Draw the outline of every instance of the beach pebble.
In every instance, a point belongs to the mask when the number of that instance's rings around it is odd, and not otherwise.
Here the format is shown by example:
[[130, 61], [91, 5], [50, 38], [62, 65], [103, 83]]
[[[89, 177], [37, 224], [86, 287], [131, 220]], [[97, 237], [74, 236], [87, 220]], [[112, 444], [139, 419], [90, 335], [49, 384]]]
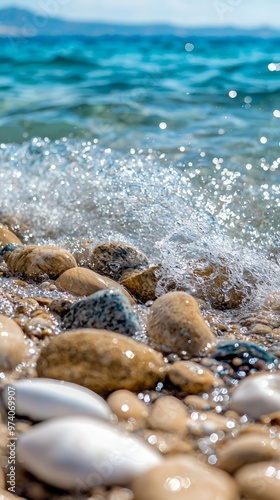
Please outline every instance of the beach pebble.
[[151, 312], [148, 321], [147, 329], [150, 339], [170, 352], [180, 353], [184, 351], [193, 356], [198, 355], [208, 350], [215, 344], [216, 340], [214, 335], [203, 319], [196, 301], [193, 297], [186, 293], [182, 292], [170, 292], [155, 301], [151, 308]]
[[239, 500], [238, 490], [235, 482], [229, 475], [224, 472], [207, 465], [202, 464], [193, 457], [189, 456], [168, 457], [162, 464], [147, 472], [135, 478], [132, 482], [132, 490], [134, 494], [134, 500], [173, 500], [186, 500], [184, 499], [193, 500], [203, 499], [212, 500]]
[[23, 331], [16, 322], [9, 318], [1, 314], [0, 315], [0, 371], [11, 370], [15, 368], [19, 364], [26, 360], [28, 352], [28, 345], [24, 337]]
[[159, 280], [159, 276], [161, 267], [159, 264], [158, 266], [154, 266], [146, 270], [139, 273], [135, 273], [121, 281], [122, 283], [136, 299], [143, 303], [151, 300], [155, 301], [157, 297], [156, 292], [157, 285]]
[[4, 259], [10, 271], [14, 273], [19, 273], [30, 279], [36, 280], [41, 278], [46, 275], [52, 279], [56, 279], [61, 274], [67, 270], [76, 266], [76, 262], [74, 258], [69, 252], [62, 248], [48, 245], [41, 246], [33, 245], [29, 245], [24, 247], [17, 247], [14, 251], [8, 252], [4, 255]]
[[220, 264], [217, 262], [211, 262], [206, 260], [202, 260], [190, 263], [190, 268], [196, 291], [196, 296], [210, 303], [212, 307], [219, 309], [234, 309], [240, 307], [250, 290], [249, 283], [246, 288], [246, 290], [243, 282], [234, 282], [230, 269], [225, 265]]
[[241, 494], [248, 500], [279, 500], [280, 496], [280, 462], [274, 461], [268, 462], [258, 462], [260, 463], [246, 465], [239, 470], [235, 475], [235, 479], [237, 483]]
[[277, 368], [279, 363], [277, 358], [256, 344], [250, 342], [236, 341], [222, 341], [217, 346], [211, 357], [217, 360], [225, 362], [229, 364], [231, 368], [237, 372], [244, 371], [249, 374], [251, 370], [257, 371], [274, 368]]
[[48, 345], [42, 349], [37, 365], [38, 376], [73, 382], [86, 387], [101, 395], [106, 395], [118, 389], [125, 389], [133, 391], [137, 391], [154, 388], [156, 384], [164, 378], [167, 370], [162, 355], [146, 345], [120, 334], [103, 330], [83, 329], [74, 331], [65, 332], [51, 339]]
[[[18, 380], [13, 382], [12, 386], [16, 393], [16, 413], [18, 416], [27, 417], [34, 421], [46, 420], [46, 419], [69, 415], [80, 415], [89, 416], [109, 420], [112, 414], [109, 406], [99, 395], [85, 388], [78, 385], [66, 382], [42, 378], [37, 378], [26, 380]], [[7, 408], [8, 391], [7, 386], [3, 390], [2, 397], [5, 407]]]
[[141, 437], [143, 437], [147, 442], [164, 455], [173, 454], [178, 454], [189, 453], [193, 451], [194, 447], [193, 442], [186, 436], [181, 433], [175, 433], [167, 432], [156, 429], [142, 429], [140, 432]]
[[186, 432], [187, 424], [189, 419], [186, 406], [178, 399], [172, 396], [164, 396], [157, 399], [154, 403], [152, 407], [151, 413], [148, 420], [148, 426], [153, 429], [158, 429], [163, 431], [172, 432], [179, 432], [183, 433]]
[[246, 414], [253, 418], [257, 419], [264, 415], [278, 411], [280, 411], [280, 373], [259, 373], [259, 374], [248, 377], [240, 382], [240, 383], [231, 396], [230, 404], [230, 408], [236, 411], [240, 414]]
[[109, 243], [98, 244], [94, 249], [89, 260], [90, 262], [90, 268], [99, 273], [110, 277], [114, 279], [119, 279], [125, 270], [130, 269], [138, 269], [140, 270], [148, 266], [148, 260], [144, 253], [133, 247], [124, 243], [113, 242]]
[[216, 465], [220, 468], [232, 474], [238, 469], [246, 464], [270, 460], [280, 460], [280, 441], [276, 438], [271, 438], [263, 434], [253, 433], [246, 434], [243, 434], [234, 439], [230, 439], [218, 452], [218, 460]]
[[118, 283], [107, 277], [102, 276], [89, 269], [80, 267], [76, 267], [66, 271], [56, 280], [56, 284], [61, 289], [68, 292], [78, 296], [88, 296], [94, 293], [107, 288], [119, 289], [129, 300], [131, 304], [134, 304], [134, 301], [130, 295], [125, 289], [125, 288]]
[[217, 380], [211, 371], [207, 368], [194, 362], [190, 361], [178, 361], [171, 365], [169, 371], [168, 376], [171, 382], [182, 390], [187, 392], [190, 394], [196, 394], [209, 391], [213, 386]]
[[80, 491], [89, 490], [94, 487], [126, 484], [136, 476], [147, 471], [161, 463], [161, 456], [143, 441], [131, 434], [127, 434], [105, 422], [86, 417], [67, 417], [48, 421], [34, 426], [28, 431], [19, 436], [17, 447], [18, 460], [24, 468], [41, 480], [52, 486], [67, 490], [74, 490], [77, 496]]
[[128, 335], [133, 335], [140, 330], [140, 326], [137, 315], [134, 311], [126, 296], [120, 290], [107, 288], [95, 293], [86, 298], [74, 303], [70, 310], [64, 317], [64, 324], [66, 329], [87, 328], [95, 328], [113, 331]]
[[146, 404], [137, 397], [136, 394], [126, 390], [117, 390], [108, 397], [107, 402], [112, 411], [116, 414], [119, 419], [124, 420], [132, 420], [141, 425], [145, 422], [149, 414], [149, 409]]
[[22, 245], [22, 243], [20, 239], [11, 231], [4, 225], [0, 223], [0, 250], [10, 243], [16, 245]]

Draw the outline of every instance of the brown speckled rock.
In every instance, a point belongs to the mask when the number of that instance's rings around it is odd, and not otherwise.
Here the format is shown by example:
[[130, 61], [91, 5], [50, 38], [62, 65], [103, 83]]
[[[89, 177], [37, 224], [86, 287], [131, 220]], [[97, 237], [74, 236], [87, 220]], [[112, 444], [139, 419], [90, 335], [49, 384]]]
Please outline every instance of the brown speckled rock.
[[166, 369], [162, 355], [145, 345], [121, 334], [103, 330], [87, 329], [82, 329], [65, 332], [51, 339], [49, 344], [42, 349], [37, 365], [38, 376], [63, 380], [76, 383], [86, 387], [101, 395], [106, 395], [118, 389], [124, 389], [135, 391], [154, 388], [157, 383], [165, 377]]
[[12, 244], [18, 245], [22, 245], [22, 243], [20, 239], [11, 231], [4, 225], [0, 223], [0, 249], [11, 243]]
[[117, 390], [108, 397], [107, 401], [112, 411], [116, 414], [119, 419], [126, 420], [132, 420], [139, 424], [144, 424], [149, 414], [149, 409], [147, 405], [136, 396], [136, 394], [126, 390]]
[[260, 463], [246, 465], [240, 469], [238, 471], [235, 476], [241, 494], [249, 500], [279, 500], [280, 496], [280, 462], [274, 461], [268, 462], [258, 462]]
[[248, 433], [240, 436], [233, 440], [229, 440], [219, 452], [217, 466], [222, 469], [232, 474], [238, 469], [243, 466], [252, 463], [275, 459], [280, 461], [280, 441], [276, 438], [271, 438], [262, 434], [252, 433]]
[[89, 260], [90, 264], [90, 268], [99, 273], [110, 277], [114, 279], [119, 279], [124, 271], [128, 269], [142, 269], [148, 266], [148, 259], [142, 252], [135, 248], [124, 243], [114, 242], [109, 243], [98, 244], [94, 249]]
[[122, 279], [122, 283], [130, 292], [136, 299], [145, 304], [148, 301], [157, 299], [156, 290], [159, 279], [159, 276], [161, 267], [159, 264], [158, 266], [154, 266], [146, 270], [139, 273], [136, 273], [131, 276], [127, 277], [126, 279]]
[[239, 498], [237, 486], [235, 482], [229, 475], [224, 472], [207, 465], [202, 464], [192, 456], [182, 456], [167, 458], [162, 464], [151, 470], [135, 478], [132, 483], [132, 490], [134, 494], [134, 500], [219, 500], [238, 500]]
[[69, 252], [62, 248], [48, 245], [41, 246], [33, 245], [29, 245], [22, 248], [18, 248], [11, 252], [7, 252], [4, 256], [4, 259], [10, 271], [14, 273], [19, 273], [28, 278], [35, 280], [42, 278], [46, 275], [51, 279], [55, 279], [68, 269], [76, 267], [76, 262], [73, 256]]
[[0, 315], [0, 371], [12, 370], [20, 363], [26, 360], [28, 352], [28, 345], [24, 337], [23, 332], [16, 322], [9, 318], [3, 315]]
[[215, 377], [213, 373], [207, 368], [194, 362], [190, 361], [178, 361], [170, 366], [168, 376], [171, 382], [182, 390], [187, 392], [190, 394], [196, 394], [209, 391], [215, 383]]
[[118, 283], [107, 277], [102, 276], [97, 273], [86, 268], [79, 267], [75, 267], [66, 271], [56, 280], [56, 284], [63, 290], [71, 293], [78, 296], [88, 296], [96, 292], [105, 288], [116, 288], [122, 291], [126, 296], [129, 299], [130, 303], [134, 304], [134, 301], [129, 293], [125, 289], [125, 288]]
[[187, 424], [189, 419], [186, 406], [178, 399], [172, 396], [163, 396], [156, 400], [152, 407], [152, 410], [148, 422], [149, 427], [153, 429], [158, 429], [163, 431], [172, 432], [179, 432], [183, 433], [186, 432]]
[[151, 309], [147, 327], [148, 335], [152, 341], [161, 346], [166, 351], [180, 353], [184, 351], [193, 356], [198, 355], [210, 349], [216, 342], [215, 336], [205, 322], [201, 314], [196, 300], [191, 296], [184, 292], [170, 292], [156, 300]]
[[248, 282], [247, 291], [244, 287], [244, 283], [233, 282], [233, 280], [229, 269], [224, 265], [204, 260], [193, 262], [190, 265], [196, 291], [196, 296], [210, 303], [214, 308], [221, 309], [232, 309], [240, 307], [249, 292], [251, 287]]

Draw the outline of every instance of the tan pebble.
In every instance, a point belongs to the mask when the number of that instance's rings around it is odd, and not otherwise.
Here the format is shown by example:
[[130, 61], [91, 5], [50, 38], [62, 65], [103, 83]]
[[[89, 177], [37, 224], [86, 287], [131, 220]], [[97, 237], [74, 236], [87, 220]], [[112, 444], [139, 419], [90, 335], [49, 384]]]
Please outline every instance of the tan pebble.
[[118, 389], [125, 389], [137, 392], [141, 390], [154, 388], [156, 384], [165, 377], [166, 367], [162, 355], [146, 345], [120, 334], [104, 330], [86, 329], [82, 329], [65, 332], [51, 339], [48, 345], [42, 349], [37, 365], [38, 376], [73, 382], [89, 388], [101, 395], [106, 395]]
[[26, 325], [25, 324], [25, 329], [31, 334], [38, 335], [36, 336], [52, 335], [53, 333], [53, 325], [51, 321], [40, 316], [36, 317], [35, 317], [28, 321]]
[[250, 290], [252, 284], [247, 286], [246, 291], [243, 283], [233, 283], [232, 276], [230, 270], [227, 266], [218, 263], [205, 260], [190, 263], [190, 268], [196, 289], [196, 295], [206, 301], [209, 301], [212, 306], [218, 309], [232, 309], [240, 307]]
[[0, 249], [2, 246], [2, 248], [9, 244], [20, 245], [22, 245], [22, 243], [20, 239], [11, 231], [5, 225], [1, 224], [0, 225]]
[[63, 290], [78, 296], [88, 296], [98, 291], [102, 290], [106, 288], [114, 288], [118, 289], [124, 293], [129, 300], [131, 304], [134, 304], [134, 301], [129, 293], [125, 289], [125, 288], [118, 283], [107, 277], [102, 276], [91, 270], [84, 268], [80, 267], [76, 267], [68, 270], [65, 272], [56, 280], [56, 284]]
[[134, 500], [173, 500], [186, 500], [203, 500], [238, 500], [239, 498], [237, 486], [235, 482], [229, 475], [224, 472], [207, 465], [202, 464], [192, 456], [179, 456], [166, 459], [163, 464], [135, 478], [132, 482], [132, 490], [134, 494]]
[[60, 316], [62, 316], [68, 312], [72, 306], [74, 302], [67, 299], [53, 299], [49, 305], [50, 310]]
[[89, 267], [102, 275], [108, 276], [114, 279], [119, 279], [126, 269], [142, 269], [148, 266], [148, 259], [142, 252], [135, 248], [124, 243], [114, 242], [100, 244], [95, 247], [89, 259], [90, 262]]
[[154, 304], [152, 305], [147, 327], [149, 337], [156, 343], [163, 346], [163, 348], [173, 352], [180, 353], [184, 351], [193, 356], [197, 355], [210, 349], [216, 342], [215, 336], [205, 322], [201, 314], [196, 300], [188, 294], [183, 292], [170, 292], [156, 300]]
[[203, 366], [191, 361], [178, 361], [171, 365], [169, 371], [168, 376], [170, 380], [174, 385], [179, 387], [183, 391], [185, 391], [191, 394], [195, 394], [208, 391], [212, 388], [215, 383], [215, 377], [211, 371]]
[[147, 442], [164, 455], [171, 454], [179, 454], [188, 453], [192, 452], [194, 447], [188, 438], [188, 437], [181, 434], [161, 431], [156, 429], [151, 430], [147, 429], [143, 429], [140, 434]]
[[38, 309], [39, 305], [37, 301], [33, 299], [27, 299], [29, 298], [20, 300], [16, 303], [15, 310], [17, 314], [23, 314], [28, 315], [30, 314], [37, 309]]
[[188, 415], [186, 407], [181, 401], [176, 398], [172, 396], [163, 396], [156, 400], [152, 407], [151, 413], [148, 420], [148, 426], [153, 429], [157, 429], [169, 432], [186, 432], [188, 420]]
[[264, 305], [267, 309], [271, 309], [271, 310], [276, 312], [280, 312], [280, 292], [278, 291], [274, 291], [267, 297], [264, 303]]
[[253, 433], [254, 435], [255, 433], [262, 434], [268, 436], [269, 432], [269, 428], [264, 424], [256, 423], [248, 423], [247, 425], [243, 425], [240, 430], [239, 434], [241, 435]]
[[139, 424], [143, 424], [147, 418], [149, 414], [149, 410], [146, 404], [142, 401], [133, 393], [129, 391], [125, 390], [117, 390], [108, 397], [107, 401], [112, 411], [116, 414], [119, 419], [126, 420], [132, 419]]
[[184, 403], [188, 406], [190, 410], [194, 409], [200, 411], [206, 411], [210, 409], [212, 405], [210, 401], [206, 400], [201, 397], [194, 395], [187, 395], [183, 400]]
[[235, 439], [229, 440], [219, 452], [217, 466], [222, 469], [230, 473], [234, 473], [238, 469], [246, 464], [258, 462], [267, 460], [280, 459], [280, 443], [277, 438], [271, 439], [263, 434], [251, 433], [246, 435], [240, 435]]
[[5, 316], [0, 314], [0, 371], [10, 370], [14, 369], [17, 365], [25, 360], [27, 356], [28, 352], [28, 345], [24, 337], [23, 331], [16, 322], [9, 318]]
[[231, 432], [236, 426], [236, 422], [232, 419], [228, 419], [220, 415], [208, 411], [195, 415], [191, 415], [192, 418], [188, 420], [188, 433], [194, 436], [199, 437], [210, 435], [213, 433], [216, 433], [220, 431], [227, 432]]
[[38, 303], [39, 305], [43, 306], [47, 306], [47, 307], [52, 303], [52, 299], [51, 299], [44, 297], [36, 297], [35, 299]]
[[41, 278], [45, 275], [52, 279], [55, 279], [68, 269], [76, 267], [76, 262], [73, 256], [63, 248], [47, 245], [41, 246], [29, 245], [22, 248], [18, 248], [12, 252], [8, 252], [4, 255], [4, 259], [10, 271], [14, 273], [19, 273], [30, 279], [37, 280]]
[[274, 461], [262, 462], [246, 465], [237, 471], [235, 477], [241, 493], [247, 500], [279, 500], [280, 496], [280, 462]]
[[248, 330], [248, 334], [252, 334], [263, 335], [270, 334], [272, 333], [272, 329], [268, 326], [263, 324], [257, 323], [259, 324], [256, 324], [251, 328]]
[[151, 300], [155, 300], [157, 296], [156, 291], [157, 285], [160, 277], [160, 273], [161, 265], [157, 265], [159, 266], [154, 266], [144, 271], [139, 273], [135, 273], [131, 276], [124, 279], [122, 279], [122, 283], [130, 292], [136, 299], [143, 303]]
[[27, 285], [29, 284], [24, 281], [19, 279], [15, 279], [14, 278], [13, 283], [18, 286], [24, 287], [29, 286]]

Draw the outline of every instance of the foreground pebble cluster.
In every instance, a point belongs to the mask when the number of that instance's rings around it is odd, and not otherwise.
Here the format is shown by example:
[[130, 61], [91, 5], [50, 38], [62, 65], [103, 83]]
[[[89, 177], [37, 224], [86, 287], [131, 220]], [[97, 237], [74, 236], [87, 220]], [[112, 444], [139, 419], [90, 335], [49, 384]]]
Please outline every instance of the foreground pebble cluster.
[[[262, 339], [269, 334], [277, 340], [280, 334], [280, 300], [278, 291], [266, 299], [264, 310], [258, 314], [239, 312], [239, 320], [229, 327], [216, 319], [215, 310], [239, 309], [243, 294], [234, 288], [232, 297], [224, 297], [223, 285], [226, 281], [226, 269], [215, 270], [215, 280], [210, 266], [200, 261], [192, 264], [199, 286], [195, 297], [174, 285], [171, 291], [160, 296], [157, 284], [163, 273], [161, 264], [151, 265], [141, 251], [123, 243], [110, 242], [94, 245], [84, 241], [73, 251], [49, 245], [23, 244], [20, 234], [15, 234], [6, 226], [0, 223], [0, 278], [8, 289], [0, 297], [0, 451], [0, 499], [23, 498], [30, 500], [169, 500], [200, 499], [215, 500], [278, 500], [280, 496], [280, 374], [277, 342], [271, 350]], [[8, 491], [8, 433], [9, 387], [16, 393], [17, 473], [15, 493]]]

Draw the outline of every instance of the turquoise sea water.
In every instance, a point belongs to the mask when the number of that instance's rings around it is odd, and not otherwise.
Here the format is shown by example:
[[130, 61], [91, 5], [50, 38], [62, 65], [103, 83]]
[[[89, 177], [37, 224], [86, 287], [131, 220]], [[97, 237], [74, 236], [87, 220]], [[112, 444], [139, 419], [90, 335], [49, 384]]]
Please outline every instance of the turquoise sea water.
[[73, 238], [92, 237], [98, 240], [109, 238], [120, 239], [133, 243], [147, 252], [153, 262], [162, 261], [170, 273], [179, 281], [184, 280], [184, 264], [189, 259], [207, 255], [213, 260], [226, 259], [231, 267], [232, 278], [243, 276], [244, 270], [249, 268], [257, 277], [261, 297], [267, 290], [279, 288], [280, 152], [280, 71], [279, 40], [247, 38], [210, 39], [206, 38], [137, 38], [104, 37], [95, 39], [69, 38], [0, 39], [0, 176], [1, 182], [0, 213], [19, 215], [30, 224], [36, 241], [59, 241], [65, 244]]

